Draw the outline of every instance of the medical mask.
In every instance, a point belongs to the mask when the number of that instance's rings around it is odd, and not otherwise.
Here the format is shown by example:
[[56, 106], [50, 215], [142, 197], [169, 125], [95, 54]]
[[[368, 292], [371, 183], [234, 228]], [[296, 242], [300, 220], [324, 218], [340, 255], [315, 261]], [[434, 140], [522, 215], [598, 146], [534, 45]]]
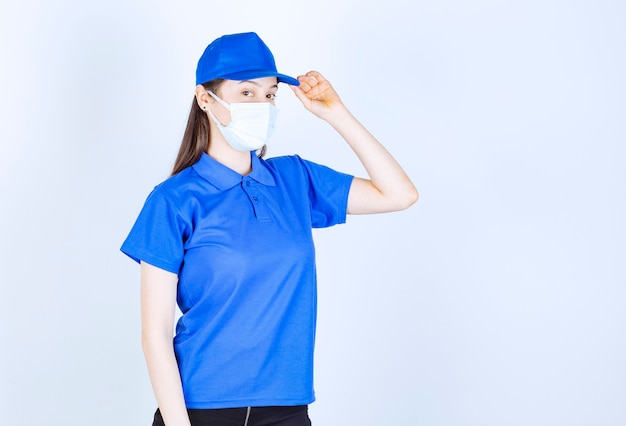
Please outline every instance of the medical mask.
[[230, 111], [231, 117], [231, 122], [226, 126], [222, 125], [209, 109], [208, 114], [215, 123], [230, 146], [236, 150], [244, 152], [257, 150], [264, 146], [274, 131], [278, 108], [268, 102], [233, 103], [229, 104], [210, 91], [207, 92], [218, 102]]

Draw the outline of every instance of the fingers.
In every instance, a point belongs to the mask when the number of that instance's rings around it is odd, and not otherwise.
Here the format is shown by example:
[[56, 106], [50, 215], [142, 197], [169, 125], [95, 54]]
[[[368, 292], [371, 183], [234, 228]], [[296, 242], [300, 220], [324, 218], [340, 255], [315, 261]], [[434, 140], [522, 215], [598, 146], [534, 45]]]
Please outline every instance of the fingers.
[[300, 83], [299, 87], [302, 91], [307, 92], [308, 92], [314, 87], [318, 84], [318, 82], [315, 78], [311, 77], [309, 77], [305, 75], [306, 76], [298, 76], [297, 78]]
[[312, 112], [319, 117], [325, 115], [335, 107], [341, 104], [341, 100], [330, 83], [318, 71], [309, 71], [308, 73], [298, 76], [299, 86], [290, 86], [296, 96], [308, 110]]
[[291, 88], [298, 99], [307, 107], [310, 102], [310, 101], [303, 90], [302, 91], [301, 86], [290, 86], [292, 85], [288, 86]]
[[300, 88], [306, 93], [319, 86], [323, 83], [327, 83], [327, 81], [319, 72], [315, 71], [310, 71], [304, 75], [298, 76], [297, 78], [300, 83]]
[[326, 81], [326, 80], [323, 75], [320, 72], [312, 70], [308, 72], [307, 71], [306, 76], [311, 77], [320, 82]]

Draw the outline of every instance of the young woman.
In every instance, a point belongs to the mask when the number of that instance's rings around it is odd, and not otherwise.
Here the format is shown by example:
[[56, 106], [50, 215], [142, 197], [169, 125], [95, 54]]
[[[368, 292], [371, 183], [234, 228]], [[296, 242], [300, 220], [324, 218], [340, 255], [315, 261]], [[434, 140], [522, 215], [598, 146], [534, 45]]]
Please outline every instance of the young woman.
[[[272, 53], [255, 33], [223, 35], [209, 45], [198, 62], [195, 94], [186, 130], [171, 177], [153, 189], [121, 250], [141, 264], [141, 296], [142, 344], [158, 407], [153, 425], [270, 425], [291, 426], [310, 425], [306, 406], [313, 401], [313, 352], [316, 314], [316, 282], [312, 228], [330, 226], [345, 222], [346, 214], [380, 213], [405, 209], [415, 202], [419, 194], [403, 170], [379, 142], [352, 116], [328, 81], [319, 72], [311, 71], [295, 79], [277, 72]], [[280, 82], [288, 84], [306, 109], [330, 124], [343, 137], [361, 161], [370, 178], [356, 178], [294, 156], [261, 159], [276, 118], [275, 96]], [[182, 312], [172, 341], [176, 302]]]

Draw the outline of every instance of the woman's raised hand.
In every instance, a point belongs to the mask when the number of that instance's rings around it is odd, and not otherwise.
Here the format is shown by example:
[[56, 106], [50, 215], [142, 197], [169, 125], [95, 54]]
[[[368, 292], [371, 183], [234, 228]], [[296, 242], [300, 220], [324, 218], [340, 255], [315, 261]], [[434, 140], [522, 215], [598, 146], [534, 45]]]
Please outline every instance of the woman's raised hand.
[[300, 83], [300, 86], [290, 86], [298, 98], [308, 110], [317, 116], [323, 119], [327, 119], [329, 114], [335, 109], [344, 107], [343, 103], [329, 81], [324, 78], [318, 71], [310, 71], [303, 75], [296, 77]]

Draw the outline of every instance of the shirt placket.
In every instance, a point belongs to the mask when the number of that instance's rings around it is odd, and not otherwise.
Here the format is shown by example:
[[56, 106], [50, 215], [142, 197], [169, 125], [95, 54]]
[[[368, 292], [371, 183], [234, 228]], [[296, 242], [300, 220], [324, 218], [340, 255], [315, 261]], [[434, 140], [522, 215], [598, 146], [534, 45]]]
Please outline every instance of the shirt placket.
[[259, 184], [255, 181], [248, 177], [244, 177], [242, 181], [242, 187], [244, 191], [247, 195], [250, 202], [252, 206], [255, 217], [260, 221], [270, 221], [271, 219], [267, 208], [266, 201], [260, 192], [260, 188]]

